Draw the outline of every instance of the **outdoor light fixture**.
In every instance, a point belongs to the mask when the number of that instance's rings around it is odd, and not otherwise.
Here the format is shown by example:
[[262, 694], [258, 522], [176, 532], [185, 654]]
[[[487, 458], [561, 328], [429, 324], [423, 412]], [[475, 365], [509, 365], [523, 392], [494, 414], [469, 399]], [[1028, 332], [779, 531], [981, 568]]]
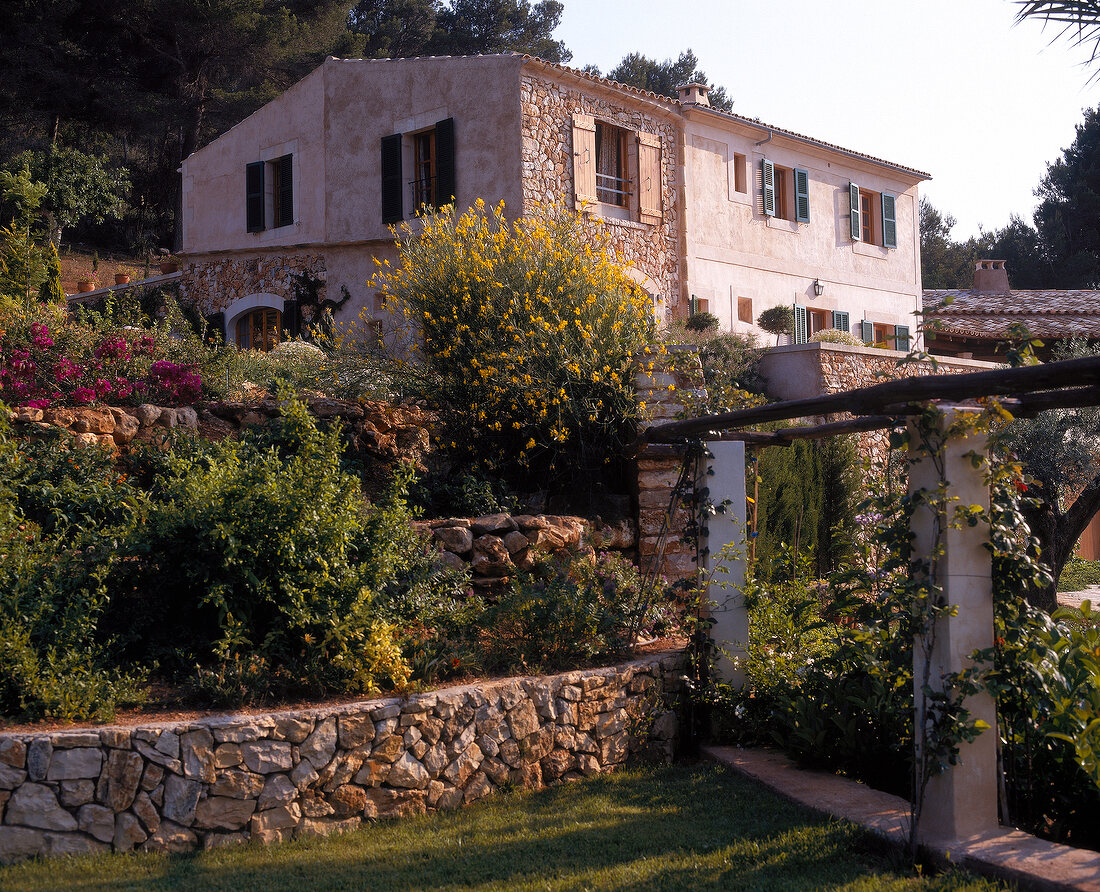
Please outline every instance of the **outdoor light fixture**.
[[815, 296], [820, 297], [824, 292], [825, 285], [821, 283], [819, 279], [815, 279], [813, 283], [813, 288]]

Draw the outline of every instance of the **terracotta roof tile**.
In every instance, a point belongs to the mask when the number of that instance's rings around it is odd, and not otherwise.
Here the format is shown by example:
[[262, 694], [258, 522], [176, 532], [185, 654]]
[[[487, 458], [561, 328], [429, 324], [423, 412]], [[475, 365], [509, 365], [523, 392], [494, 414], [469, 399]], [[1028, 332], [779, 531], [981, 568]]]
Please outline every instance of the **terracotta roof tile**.
[[923, 292], [926, 320], [936, 323], [935, 330], [944, 334], [986, 338], [1001, 338], [1009, 336], [1012, 324], [1025, 324], [1033, 337], [1048, 339], [1061, 339], [1075, 337], [1100, 338], [1100, 290], [1013, 290], [1006, 292], [984, 292], [962, 289], [930, 289]]

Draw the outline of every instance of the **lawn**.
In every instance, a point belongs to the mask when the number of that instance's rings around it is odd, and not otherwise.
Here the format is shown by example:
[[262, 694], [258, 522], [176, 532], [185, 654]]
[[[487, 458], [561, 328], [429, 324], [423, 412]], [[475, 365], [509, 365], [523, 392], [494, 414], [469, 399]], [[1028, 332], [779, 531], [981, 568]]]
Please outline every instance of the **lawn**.
[[711, 764], [635, 769], [538, 792], [502, 796], [459, 811], [380, 824], [342, 836], [263, 847], [225, 849], [188, 856], [116, 855], [30, 863], [0, 869], [0, 889], [9, 890], [247, 890], [374, 890], [439, 889], [521, 890], [626, 889], [630, 890], [695, 889], [995, 890], [1006, 887], [959, 873], [924, 878], [885, 851], [874, 838], [850, 824], [824, 819], [775, 797], [722, 766]]

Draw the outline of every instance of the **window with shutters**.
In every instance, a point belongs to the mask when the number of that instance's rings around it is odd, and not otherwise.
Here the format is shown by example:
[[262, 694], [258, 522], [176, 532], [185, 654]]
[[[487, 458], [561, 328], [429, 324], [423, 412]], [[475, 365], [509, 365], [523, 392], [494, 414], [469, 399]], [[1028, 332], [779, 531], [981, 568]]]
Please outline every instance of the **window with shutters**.
[[764, 215], [780, 219], [798, 222], [809, 222], [809, 175], [806, 170], [795, 168], [791, 169], [780, 166], [767, 159], [761, 160], [762, 207]]
[[270, 351], [278, 344], [281, 324], [281, 315], [278, 310], [270, 308], [259, 308], [239, 317], [236, 323], [235, 337], [238, 348]]
[[832, 326], [832, 312], [827, 310], [810, 308], [808, 311], [808, 334], [811, 336]]
[[256, 162], [246, 165], [245, 175], [246, 185], [246, 227], [248, 232], [259, 232], [291, 225], [295, 222], [294, 207], [294, 166], [292, 154], [287, 154], [273, 160]]
[[663, 218], [662, 179], [662, 149], [660, 137], [655, 133], [628, 130], [611, 123], [597, 120], [591, 115], [573, 114], [573, 160], [574, 192], [577, 209], [585, 208], [607, 218], [633, 220], [649, 224], [659, 224]]
[[864, 319], [860, 325], [860, 337], [866, 344], [877, 347], [908, 352], [911, 344], [911, 335], [909, 326], [875, 322]]
[[876, 193], [851, 182], [849, 189], [849, 202], [851, 218], [851, 238], [868, 245], [876, 245], [888, 248], [897, 248], [896, 196], [889, 193]]
[[456, 200], [455, 153], [455, 123], [453, 118], [447, 118], [426, 129], [410, 133], [398, 133], [383, 137], [381, 141], [381, 206], [382, 222], [388, 224], [401, 222], [410, 210], [413, 215], [433, 211]]

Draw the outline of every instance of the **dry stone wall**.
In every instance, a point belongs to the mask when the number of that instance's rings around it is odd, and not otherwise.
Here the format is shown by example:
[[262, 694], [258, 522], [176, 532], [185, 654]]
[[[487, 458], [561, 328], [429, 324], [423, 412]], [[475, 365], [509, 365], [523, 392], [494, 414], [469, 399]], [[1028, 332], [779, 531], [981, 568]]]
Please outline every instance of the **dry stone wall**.
[[324, 283], [327, 273], [324, 255], [308, 253], [285, 253], [271, 252], [256, 256], [224, 255], [201, 255], [189, 258], [180, 280], [180, 297], [206, 315], [223, 311], [239, 299], [255, 294], [271, 294], [284, 300], [295, 299], [294, 275], [307, 274]]
[[512, 515], [501, 513], [473, 518], [451, 518], [417, 522], [415, 527], [431, 534], [433, 542], [440, 551], [446, 564], [456, 569], [470, 568], [474, 587], [488, 589], [504, 585], [518, 572], [532, 568], [539, 554], [572, 553], [584, 548], [591, 554], [593, 548], [622, 551], [632, 550], [635, 544], [634, 524], [627, 519], [614, 525], [593, 522], [581, 517], [550, 515]]
[[522, 123], [521, 127], [524, 212], [529, 214], [536, 206], [555, 207], [565, 200], [571, 204], [574, 195], [572, 117], [575, 113], [588, 115], [630, 131], [656, 134], [661, 140], [663, 221], [656, 225], [609, 219], [603, 220], [612, 244], [621, 261], [649, 277], [670, 310], [676, 308], [679, 301], [679, 239], [682, 226], [677, 183], [677, 133], [674, 121], [629, 103], [623, 96], [605, 95], [596, 88], [585, 90], [548, 77], [525, 73], [521, 82]]
[[670, 758], [677, 731], [676, 716], [664, 705], [675, 695], [682, 654], [652, 656], [616, 667], [490, 682], [396, 699], [372, 700], [329, 708], [240, 716], [229, 715], [158, 726], [110, 727], [37, 734], [0, 734], [0, 863], [31, 857], [132, 849], [179, 852], [256, 840], [266, 842], [321, 835], [357, 827], [364, 821], [453, 808], [490, 795], [506, 784], [531, 788], [608, 771], [642, 748], [664, 759]]

